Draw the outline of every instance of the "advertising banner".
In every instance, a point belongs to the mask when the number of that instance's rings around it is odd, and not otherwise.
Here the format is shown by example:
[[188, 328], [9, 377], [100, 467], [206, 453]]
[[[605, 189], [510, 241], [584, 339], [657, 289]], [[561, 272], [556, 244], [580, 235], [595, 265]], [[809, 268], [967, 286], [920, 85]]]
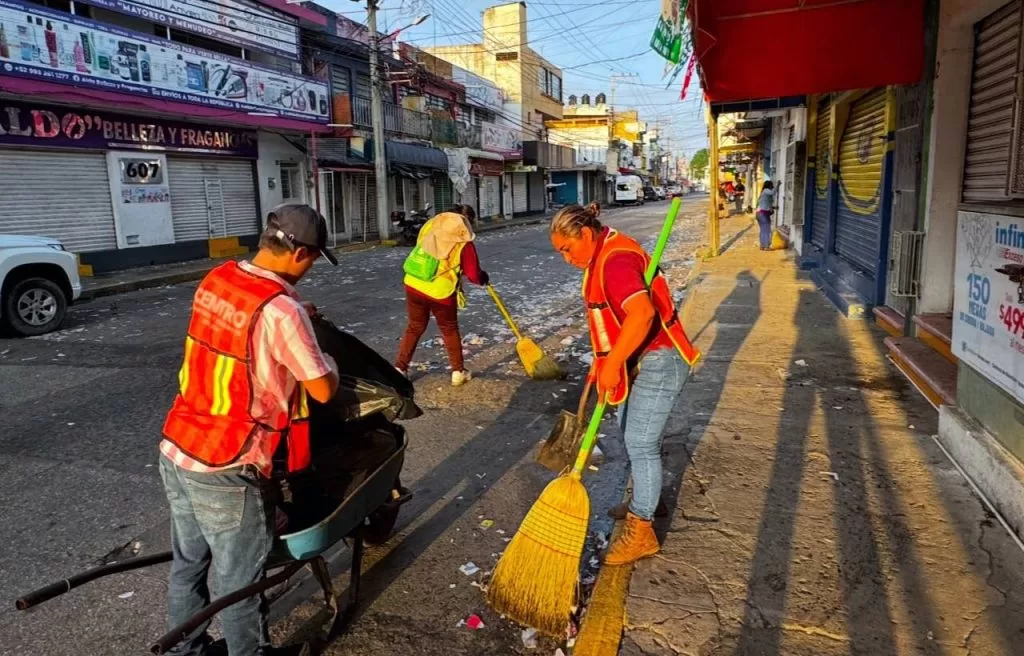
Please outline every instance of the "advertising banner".
[[297, 19], [249, 0], [204, 0], [188, 2], [181, 0], [76, 0], [81, 2], [196, 34], [241, 47], [265, 51], [295, 59], [299, 59], [299, 35]]
[[957, 240], [952, 352], [963, 362], [1006, 391], [1019, 402], [1024, 403], [1024, 221], [1010, 217], [971, 212], [960, 212]]
[[59, 148], [114, 149], [133, 149], [151, 151], [172, 151], [227, 155], [256, 159], [258, 152], [258, 139], [255, 131], [224, 127], [212, 127], [141, 117], [134, 117], [107, 112], [24, 102], [0, 100], [0, 145]]
[[499, 153], [508, 157], [517, 158], [522, 156], [522, 142], [521, 133], [517, 130], [487, 122], [481, 122], [481, 138], [482, 150]]
[[0, 0], [0, 74], [80, 87], [219, 108], [232, 111], [270, 113], [274, 115], [324, 124], [328, 122], [328, 87], [324, 82], [258, 66], [246, 61], [106, 25], [12, 0]]

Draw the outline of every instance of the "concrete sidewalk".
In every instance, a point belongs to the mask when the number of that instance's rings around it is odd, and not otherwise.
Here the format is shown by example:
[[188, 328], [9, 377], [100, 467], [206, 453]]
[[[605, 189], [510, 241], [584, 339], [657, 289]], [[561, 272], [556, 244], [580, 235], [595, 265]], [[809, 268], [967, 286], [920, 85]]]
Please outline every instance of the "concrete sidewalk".
[[[146, 266], [100, 274], [82, 279], [83, 292], [79, 300], [83, 301], [137, 290], [178, 284], [202, 279], [209, 270], [218, 264], [232, 258], [204, 259], [164, 265]], [[512, 227], [542, 223], [548, 221], [551, 215], [546, 214], [491, 222], [480, 222], [476, 229], [476, 233], [485, 233]], [[335, 249], [336, 253], [354, 252], [384, 246], [381, 242], [355, 242], [341, 245]]]
[[[687, 386], [670, 423], [665, 443], [666, 480], [665, 499], [673, 512], [659, 526], [663, 553], [636, 566], [625, 599], [626, 618], [619, 654], [697, 654], [795, 656], [922, 654], [1010, 655], [1024, 652], [1024, 555], [933, 442], [938, 415], [885, 359], [881, 332], [872, 323], [844, 320], [793, 261], [791, 252], [760, 252], [748, 217], [722, 220], [722, 234], [739, 234], [721, 257], [699, 266], [685, 314], [686, 328], [707, 355], [704, 364]], [[614, 568], [605, 568], [601, 577], [615, 578]]]

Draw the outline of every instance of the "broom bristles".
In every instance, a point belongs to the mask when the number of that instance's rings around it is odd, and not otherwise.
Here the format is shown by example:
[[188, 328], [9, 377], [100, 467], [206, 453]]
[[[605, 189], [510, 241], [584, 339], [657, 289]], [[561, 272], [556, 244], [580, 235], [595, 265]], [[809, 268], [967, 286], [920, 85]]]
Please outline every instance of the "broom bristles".
[[541, 348], [534, 341], [524, 338], [517, 343], [517, 351], [528, 376], [536, 380], [560, 380], [566, 378], [566, 373], [557, 362], [545, 354]]
[[529, 512], [498, 563], [488, 588], [487, 601], [495, 610], [520, 623], [532, 627], [553, 638], [563, 637], [576, 601], [580, 559], [583, 551], [590, 511], [589, 497], [583, 484], [577, 477], [568, 475], [555, 478], [545, 489]]

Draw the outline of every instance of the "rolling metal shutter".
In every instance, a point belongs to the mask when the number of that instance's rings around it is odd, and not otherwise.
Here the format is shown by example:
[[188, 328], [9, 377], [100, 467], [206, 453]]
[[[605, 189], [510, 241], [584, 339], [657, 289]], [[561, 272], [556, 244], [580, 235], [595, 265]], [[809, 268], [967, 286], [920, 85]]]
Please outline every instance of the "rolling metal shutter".
[[501, 197], [502, 193], [501, 178], [497, 176], [485, 176], [481, 178], [479, 215], [485, 217], [501, 216]]
[[214, 237], [254, 235], [260, 232], [262, 225], [258, 212], [252, 162], [248, 160], [214, 159], [198, 159], [169, 156], [168, 171], [173, 219], [176, 242], [203, 240]]
[[546, 196], [545, 177], [543, 173], [538, 172], [536, 173], [530, 173], [528, 177], [529, 191], [529, 210], [533, 212], [544, 211], [546, 207]]
[[523, 173], [512, 173], [512, 209], [514, 214], [524, 213], [528, 211], [527, 198], [527, 174]]
[[835, 253], [872, 277], [877, 275], [881, 222], [881, 193], [884, 159], [886, 147], [885, 118], [887, 93], [884, 88], [870, 92], [851, 105], [848, 121], [840, 142], [839, 157], [839, 179], [840, 197], [836, 217]]
[[376, 184], [373, 175], [356, 174], [349, 177], [353, 193], [349, 195], [353, 203], [353, 213], [349, 215], [354, 217], [350, 228], [353, 239], [359, 239], [363, 241], [374, 241], [379, 239], [379, 228], [377, 220], [377, 207]]
[[453, 185], [451, 180], [447, 173], [441, 174], [435, 174], [432, 176], [434, 207], [437, 213], [448, 211], [455, 205]]
[[1021, 47], [1021, 4], [1019, 0], [1004, 7], [976, 25], [976, 33], [962, 193], [963, 202], [979, 202], [1006, 199], [1008, 178], [1011, 162], [1011, 148], [1017, 89], [1016, 75]]
[[815, 155], [816, 161], [813, 181], [814, 191], [812, 203], [811, 228], [811, 243], [823, 251], [826, 247], [826, 241], [828, 225], [829, 204], [828, 195], [831, 177], [831, 164], [829, 136], [831, 131], [831, 114], [830, 107], [827, 101], [822, 101], [819, 105], [817, 113]]
[[472, 207], [479, 217], [480, 216], [480, 212], [478, 196], [478, 182], [479, 178], [476, 176], [472, 176], [465, 190], [462, 194], [457, 194], [459, 197], [458, 203]]
[[[0, 233], [47, 237], [60, 240], [68, 251], [83, 252], [116, 249], [117, 243], [105, 152], [48, 151], [6, 150], [0, 151]], [[55, 187], [55, 175], [61, 171], [71, 171], [74, 175], [62, 176], [59, 188]]]

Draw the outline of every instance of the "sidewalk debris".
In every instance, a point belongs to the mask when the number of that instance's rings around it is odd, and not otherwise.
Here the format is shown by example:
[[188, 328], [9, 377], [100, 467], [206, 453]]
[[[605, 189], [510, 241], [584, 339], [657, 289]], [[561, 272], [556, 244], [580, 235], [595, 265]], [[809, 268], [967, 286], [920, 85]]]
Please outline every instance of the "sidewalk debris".
[[118, 598], [124, 600], [129, 599], [135, 595], [135, 591], [129, 591], [118, 595]]
[[526, 649], [536, 649], [538, 645], [537, 642], [537, 630], [533, 628], [526, 628], [521, 631], [521, 639], [523, 644]]
[[808, 366], [805, 360], [801, 359], [799, 359], [795, 361], [795, 365], [802, 367], [807, 367]]
[[475, 614], [471, 614], [465, 621], [465, 625], [472, 630], [479, 630], [485, 628], [485, 624], [479, 616]]
[[480, 568], [476, 564], [470, 561], [459, 567], [459, 569], [464, 575], [469, 576], [473, 576], [479, 572]]
[[839, 481], [839, 477], [838, 473], [829, 471], [825, 471], [827, 472], [821, 472], [822, 475], [831, 477], [837, 482]]
[[486, 530], [490, 528], [494, 525], [494, 520], [489, 519], [485, 519], [478, 525], [482, 530]]

